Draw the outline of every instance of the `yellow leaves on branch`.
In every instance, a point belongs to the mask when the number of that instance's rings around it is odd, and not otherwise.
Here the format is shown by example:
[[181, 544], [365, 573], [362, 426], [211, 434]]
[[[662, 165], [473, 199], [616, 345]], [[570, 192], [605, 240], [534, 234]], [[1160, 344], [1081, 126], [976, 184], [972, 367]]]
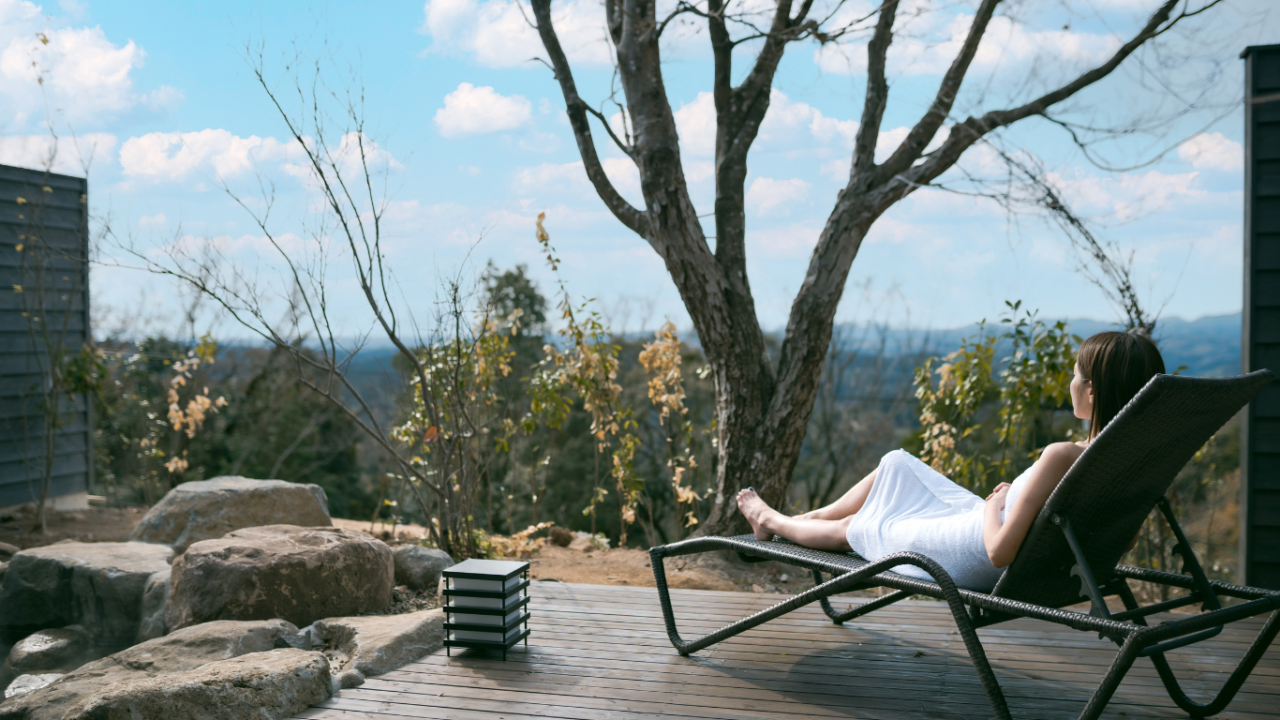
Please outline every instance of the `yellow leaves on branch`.
[[[672, 415], [683, 417], [689, 411], [684, 403], [686, 397], [683, 383], [681, 343], [673, 323], [667, 321], [655, 334], [655, 340], [645, 345], [639, 357], [640, 362], [650, 376], [648, 387], [649, 398], [658, 410], [661, 425]], [[687, 471], [697, 467], [695, 459], [686, 446], [684, 455], [676, 455], [676, 439], [668, 435], [668, 442], [671, 448], [671, 457], [667, 464], [672, 470], [672, 488], [678, 505], [688, 505], [690, 509], [686, 515], [686, 528], [697, 524], [696, 503], [702, 499], [693, 489], [682, 484]], [[685, 432], [689, 432], [687, 422]]]
[[[230, 403], [223, 397], [210, 398], [207, 386], [188, 401], [184, 410], [178, 388], [185, 387], [202, 363], [213, 363], [216, 357], [216, 343], [207, 333], [195, 348], [189, 352], [187, 357], [174, 363], [170, 368], [174, 371], [167, 394], [168, 410], [167, 418], [174, 431], [185, 432], [188, 438], [193, 438], [205, 422], [209, 413], [216, 412]], [[172, 474], [186, 469], [185, 461], [176, 463], [177, 458], [172, 458], [165, 466]], [[181, 468], [175, 469], [180, 464]]]
[[639, 356], [639, 360], [651, 378], [648, 384], [648, 396], [659, 411], [659, 420], [662, 425], [672, 412], [683, 416], [688, 411], [684, 404], [685, 396], [681, 371], [682, 354], [680, 341], [673, 323], [665, 322], [657, 332], [655, 341], [646, 344]]
[[189, 464], [185, 457], [186, 454], [184, 450], [183, 456], [174, 456], [163, 465], [171, 473], [179, 473], [185, 471], [189, 466]]

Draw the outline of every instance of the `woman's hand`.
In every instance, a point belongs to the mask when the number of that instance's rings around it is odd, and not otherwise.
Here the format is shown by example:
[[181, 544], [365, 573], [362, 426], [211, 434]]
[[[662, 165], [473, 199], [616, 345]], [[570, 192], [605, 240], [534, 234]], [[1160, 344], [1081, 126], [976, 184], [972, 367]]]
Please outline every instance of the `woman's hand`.
[[987, 500], [987, 506], [996, 511], [1005, 509], [1007, 501], [1008, 491], [1011, 486], [1007, 483], [1002, 483], [994, 490]]

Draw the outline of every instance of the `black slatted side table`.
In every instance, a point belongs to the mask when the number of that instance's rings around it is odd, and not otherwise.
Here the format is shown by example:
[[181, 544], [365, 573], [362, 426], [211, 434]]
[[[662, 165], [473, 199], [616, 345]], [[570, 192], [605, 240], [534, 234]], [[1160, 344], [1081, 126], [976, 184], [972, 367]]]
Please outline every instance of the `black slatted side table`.
[[446, 615], [444, 644], [450, 657], [453, 648], [493, 649], [502, 650], [504, 661], [508, 649], [523, 639], [527, 647], [529, 613], [528, 609], [529, 562], [470, 559], [446, 569], [442, 573], [446, 580], [444, 611]]

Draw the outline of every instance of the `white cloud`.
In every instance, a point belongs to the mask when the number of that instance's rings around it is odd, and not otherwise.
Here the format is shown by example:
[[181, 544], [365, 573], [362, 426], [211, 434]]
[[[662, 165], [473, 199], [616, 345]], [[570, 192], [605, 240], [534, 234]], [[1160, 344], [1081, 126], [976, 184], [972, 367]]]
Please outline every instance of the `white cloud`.
[[[532, 19], [531, 11], [518, 5], [516, 0], [428, 0], [424, 7], [425, 21], [420, 31], [432, 37], [431, 51], [470, 54], [479, 64], [490, 67], [508, 67], [522, 65], [545, 54], [537, 33], [531, 25]], [[553, 22], [564, 51], [574, 65], [608, 65], [610, 52], [604, 28], [604, 10], [599, 0], [568, 0], [553, 4]]]
[[46, 106], [51, 107], [59, 118], [78, 126], [101, 123], [108, 118], [140, 106], [156, 111], [168, 110], [182, 101], [182, 92], [167, 85], [148, 93], [136, 92], [131, 72], [143, 65], [145, 53], [132, 39], [120, 46], [108, 39], [101, 27], [55, 28], [60, 19], [42, 15], [40, 7], [31, 3], [6, 0], [0, 7], [0, 87], [0, 106], [6, 106], [7, 120], [17, 126], [43, 120]]
[[793, 206], [807, 199], [810, 184], [798, 178], [786, 180], [776, 180], [758, 176], [751, 184], [746, 195], [746, 204], [756, 209], [757, 214], [763, 216], [772, 214], [789, 215]]
[[[340, 137], [336, 148], [331, 146], [318, 153], [329, 174], [336, 168], [338, 173], [349, 181], [361, 182], [366, 168], [372, 176], [390, 170], [404, 167], [391, 154], [366, 135], [356, 132], [347, 132]], [[286, 173], [302, 181], [311, 189], [320, 189], [320, 184], [310, 160], [305, 157], [301, 147], [296, 142], [279, 143], [268, 137], [262, 144], [264, 149], [251, 151], [251, 163], [282, 158], [287, 159], [282, 168]], [[305, 137], [307, 147], [314, 147], [314, 139]]]
[[[515, 173], [515, 183], [517, 192], [523, 195], [544, 198], [560, 197], [569, 192], [585, 199], [596, 199], [598, 195], [587, 177], [582, 161], [562, 164], [546, 163], [533, 167], [522, 168]], [[603, 158], [601, 162], [607, 177], [622, 196], [638, 206], [643, 202], [638, 170], [630, 158]]]
[[141, 217], [138, 222], [140, 227], [149, 228], [164, 227], [168, 221], [166, 217], [162, 212], [154, 215]]
[[[1033, 30], [1006, 17], [996, 16], [989, 24], [971, 66], [971, 71], [990, 72], [1000, 67], [1025, 69], [1031, 62], [1040, 61], [1059, 63], [1096, 63], [1111, 55], [1122, 42], [1118, 35], [1098, 35], [1067, 30]], [[973, 21], [973, 15], [958, 14], [946, 22], [920, 28], [913, 35], [896, 37], [888, 52], [887, 69], [891, 75], [939, 75], [944, 73], [958, 53]], [[865, 73], [867, 52], [865, 44], [827, 43], [814, 51], [814, 61], [824, 72], [857, 76]]]
[[1179, 146], [1178, 153], [1180, 158], [1200, 170], [1217, 170], [1229, 172], [1240, 172], [1243, 168], [1243, 149], [1241, 145], [1219, 133], [1215, 132], [1196, 135]]
[[516, 189], [522, 193], [536, 193], [542, 191], [550, 191], [554, 193], [560, 193], [571, 190], [581, 194], [588, 192], [590, 188], [582, 162], [572, 162], [564, 164], [546, 163], [533, 167], [520, 168], [515, 174]]
[[532, 114], [532, 104], [521, 95], [503, 96], [488, 86], [477, 87], [463, 81], [455, 91], [445, 96], [444, 107], [437, 111], [434, 120], [442, 136], [451, 137], [473, 134], [481, 134], [513, 129], [529, 121]]
[[[762, 144], [775, 143], [793, 143], [798, 139], [812, 139], [823, 145], [835, 143], [845, 148], [852, 148], [858, 125], [855, 120], [841, 120], [824, 115], [820, 110], [804, 102], [791, 100], [784, 92], [772, 89], [769, 108], [761, 125], [757, 142]], [[713, 156], [717, 124], [713, 95], [709, 92], [700, 92], [692, 102], [684, 104], [674, 112], [683, 153], [700, 156]], [[614, 120], [615, 132], [621, 128]]]
[[824, 145], [838, 139], [843, 147], [852, 148], [858, 125], [854, 120], [839, 120], [826, 116], [818, 109], [806, 103], [792, 100], [783, 92], [773, 89], [771, 92], [770, 105], [760, 129], [760, 138], [762, 142], [778, 141], [795, 138], [798, 133], [806, 129], [813, 138]]
[[641, 182], [638, 169], [632, 160], [628, 158], [606, 158], [602, 160], [602, 165], [608, 178], [621, 195], [634, 203], [642, 202]]
[[684, 161], [684, 171], [686, 179], [690, 182], [697, 183], [715, 177], [715, 165], [713, 161], [700, 160]]
[[1109, 215], [1123, 223], [1171, 207], [1175, 200], [1185, 203], [1203, 198], [1207, 194], [1193, 185], [1199, 173], [1168, 174], [1151, 170], [1141, 174], [1124, 174], [1117, 176], [1081, 176], [1067, 178], [1055, 173], [1046, 173], [1046, 179], [1062, 189], [1064, 197], [1076, 211]]
[[682, 104], [680, 108], [674, 111], [674, 115], [683, 153], [692, 155], [707, 156], [714, 156], [717, 121], [713, 95], [709, 92], [700, 92], [692, 103]]
[[810, 222], [801, 222], [782, 226], [748, 230], [748, 238], [752, 250], [759, 250], [766, 254], [772, 255], [791, 256], [812, 251], [822, 230], [822, 225]]
[[127, 139], [120, 150], [120, 160], [124, 176], [157, 180], [181, 180], [199, 169], [211, 169], [220, 177], [229, 177], [250, 169], [255, 162], [274, 159], [285, 159], [287, 152], [287, 144], [270, 137], [264, 138], [253, 136], [242, 138], [222, 129], [208, 129], [195, 132], [157, 132]]
[[87, 170], [111, 162], [113, 150], [117, 141], [114, 135], [103, 133], [92, 133], [75, 137], [53, 138], [49, 135], [0, 136], [0, 164], [43, 170], [47, 169], [58, 173], [83, 176]]

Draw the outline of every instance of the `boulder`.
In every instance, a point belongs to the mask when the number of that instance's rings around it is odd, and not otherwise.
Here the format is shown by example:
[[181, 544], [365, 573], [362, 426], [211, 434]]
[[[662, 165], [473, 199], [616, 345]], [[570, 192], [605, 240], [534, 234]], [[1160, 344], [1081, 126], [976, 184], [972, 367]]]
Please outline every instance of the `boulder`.
[[158, 572], [167, 572], [174, 551], [164, 546], [138, 542], [110, 543], [83, 543], [71, 541], [19, 551], [9, 563], [0, 595], [0, 635], [12, 642], [40, 630], [75, 624], [83, 625], [96, 645], [121, 648], [133, 643], [138, 633], [144, 591], [149, 577]]
[[394, 571], [391, 548], [363, 533], [333, 527], [303, 528], [285, 524], [236, 530], [219, 539], [197, 542], [174, 562], [164, 620], [169, 630], [218, 619], [248, 620], [282, 618], [301, 626], [326, 617], [384, 612], [391, 601]]
[[326, 496], [322, 488], [313, 484], [294, 483], [277, 480], [258, 480], [227, 476], [204, 481], [186, 482], [169, 491], [138, 523], [130, 533], [128, 540], [167, 544], [181, 555], [191, 544], [204, 540], [220, 538], [229, 532], [249, 527], [285, 524], [307, 527], [332, 526]]
[[396, 615], [330, 618], [319, 621], [303, 631], [304, 636], [310, 631], [331, 649], [327, 654], [332, 664], [331, 671], [342, 688], [353, 687], [363, 683], [365, 677], [383, 674], [419, 659], [441, 646], [444, 634], [442, 609], [434, 609]]
[[136, 640], [138, 643], [164, 636], [167, 631], [164, 614], [169, 588], [171, 570], [165, 570], [154, 574], [148, 578], [143, 594], [140, 624]]
[[52, 672], [51, 674], [33, 674], [22, 675], [13, 680], [4, 691], [4, 699], [32, 692], [48, 685], [63, 675]]
[[53, 672], [64, 673], [76, 668], [91, 658], [90, 636], [82, 626], [72, 625], [64, 628], [44, 630], [34, 633], [15, 644], [0, 668], [0, 689], [6, 688], [18, 676]]
[[[60, 703], [58, 707], [20, 703], [24, 699], [37, 697], [37, 692], [18, 696], [18, 701], [0, 705], [0, 720], [88, 720], [92, 718], [164, 718], [168, 720], [238, 720], [249, 717], [285, 718], [332, 697], [332, 684], [328, 662], [320, 653], [291, 649], [283, 649], [249, 654], [207, 664], [192, 670], [131, 679], [88, 696], [81, 696], [70, 706]], [[58, 689], [67, 681], [65, 675], [42, 689], [46, 694]]]
[[[182, 629], [163, 637], [145, 642], [82, 666], [40, 689], [11, 699], [0, 705], [0, 720], [85, 717], [91, 703], [105, 694], [139, 684], [143, 688], [148, 680], [173, 674], [187, 673], [208, 665], [250, 654], [263, 653], [273, 650], [277, 638], [298, 633], [296, 626], [278, 619], [261, 622], [213, 622]], [[137, 715], [137, 717], [162, 717], [173, 720], [180, 716], [163, 713]]]
[[455, 564], [452, 558], [445, 551], [414, 545], [401, 545], [393, 548], [395, 584], [404, 585], [414, 590], [423, 590], [435, 592], [438, 588], [442, 570]]
[[0, 562], [7, 562], [16, 554], [20, 551], [20, 548], [7, 543], [0, 542]]
[[[194, 670], [143, 679], [112, 689], [89, 700], [78, 718], [164, 718], [168, 720], [237, 720], [250, 717], [285, 718], [328, 699], [333, 694], [328, 662], [320, 653], [289, 649], [249, 654], [208, 664]], [[44, 713], [27, 715], [32, 720], [42, 718]]]
[[0, 586], [2, 586], [4, 577], [7, 571], [8, 566], [8, 562], [0, 562]]

